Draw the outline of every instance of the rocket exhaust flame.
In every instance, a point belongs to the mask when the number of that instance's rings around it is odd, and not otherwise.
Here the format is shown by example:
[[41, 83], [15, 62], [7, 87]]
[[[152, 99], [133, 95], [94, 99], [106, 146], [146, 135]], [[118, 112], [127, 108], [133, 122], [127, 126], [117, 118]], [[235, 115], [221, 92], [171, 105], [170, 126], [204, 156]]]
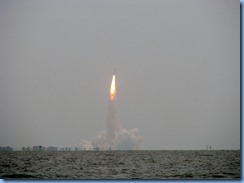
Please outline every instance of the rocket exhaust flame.
[[92, 139], [88, 141], [86, 140], [82, 140], [81, 143], [81, 147], [87, 149], [98, 148], [107, 149], [111, 148], [115, 150], [135, 150], [139, 149], [139, 146], [142, 140], [142, 138], [137, 128], [127, 130], [127, 129], [121, 127], [117, 108], [116, 101], [115, 103], [117, 91], [116, 91], [115, 70], [114, 72], [110, 88], [110, 100], [108, 108], [107, 125], [106, 131], [102, 131], [98, 134]]
[[113, 75], [113, 76], [110, 89], [110, 100], [115, 100], [116, 98], [116, 88], [115, 75]]

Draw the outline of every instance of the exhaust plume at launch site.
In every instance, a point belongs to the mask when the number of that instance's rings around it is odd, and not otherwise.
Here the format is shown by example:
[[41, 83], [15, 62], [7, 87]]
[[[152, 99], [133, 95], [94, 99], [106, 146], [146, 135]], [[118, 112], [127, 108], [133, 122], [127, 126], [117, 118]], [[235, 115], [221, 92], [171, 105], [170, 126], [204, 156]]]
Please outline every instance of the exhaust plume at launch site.
[[104, 149], [123, 150], [138, 150], [141, 142], [142, 142], [142, 138], [138, 129], [136, 128], [127, 130], [127, 129], [121, 127], [118, 112], [116, 101], [117, 94], [116, 85], [116, 81], [115, 72], [114, 72], [110, 88], [110, 97], [108, 109], [107, 123], [106, 127], [107, 127], [105, 131], [102, 131], [93, 138], [94, 139], [88, 140], [82, 140], [81, 143], [81, 147], [87, 149], [91, 149], [95, 148]]

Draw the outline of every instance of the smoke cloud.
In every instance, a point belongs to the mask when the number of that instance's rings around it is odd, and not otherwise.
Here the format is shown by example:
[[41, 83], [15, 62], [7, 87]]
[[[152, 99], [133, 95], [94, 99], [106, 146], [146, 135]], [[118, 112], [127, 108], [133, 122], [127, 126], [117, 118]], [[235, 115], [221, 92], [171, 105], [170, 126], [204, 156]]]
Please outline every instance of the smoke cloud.
[[107, 150], [105, 149], [120, 150], [138, 150], [142, 141], [142, 137], [140, 134], [139, 130], [136, 128], [130, 129], [128, 130], [124, 128], [121, 128], [121, 125], [119, 119], [117, 107], [115, 97], [113, 92], [113, 97], [110, 96], [110, 99], [108, 109], [107, 123], [107, 127], [105, 131], [102, 131], [93, 138], [90, 140], [82, 140], [81, 143], [81, 147], [84, 149], [92, 149], [97, 148]]

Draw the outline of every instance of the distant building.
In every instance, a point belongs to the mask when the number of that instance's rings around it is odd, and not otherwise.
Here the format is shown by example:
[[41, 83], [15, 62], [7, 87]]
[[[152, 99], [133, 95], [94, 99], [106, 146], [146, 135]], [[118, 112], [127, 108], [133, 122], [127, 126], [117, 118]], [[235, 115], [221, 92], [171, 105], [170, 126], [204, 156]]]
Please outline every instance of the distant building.
[[0, 151], [13, 151], [13, 148], [9, 147], [10, 146], [5, 147], [1, 147], [0, 145]]
[[39, 151], [39, 146], [33, 146], [32, 149], [32, 151]]
[[32, 149], [32, 151], [45, 151], [47, 149], [45, 147], [39, 146], [33, 146]]

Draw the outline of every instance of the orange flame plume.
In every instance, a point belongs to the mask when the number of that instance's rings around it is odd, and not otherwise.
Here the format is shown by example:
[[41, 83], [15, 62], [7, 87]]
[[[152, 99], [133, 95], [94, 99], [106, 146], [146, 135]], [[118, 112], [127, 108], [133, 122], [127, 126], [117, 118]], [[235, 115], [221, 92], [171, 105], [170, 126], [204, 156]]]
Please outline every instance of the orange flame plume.
[[116, 99], [116, 86], [115, 79], [115, 75], [113, 75], [113, 76], [110, 89], [110, 100], [112, 100], [112, 101]]

